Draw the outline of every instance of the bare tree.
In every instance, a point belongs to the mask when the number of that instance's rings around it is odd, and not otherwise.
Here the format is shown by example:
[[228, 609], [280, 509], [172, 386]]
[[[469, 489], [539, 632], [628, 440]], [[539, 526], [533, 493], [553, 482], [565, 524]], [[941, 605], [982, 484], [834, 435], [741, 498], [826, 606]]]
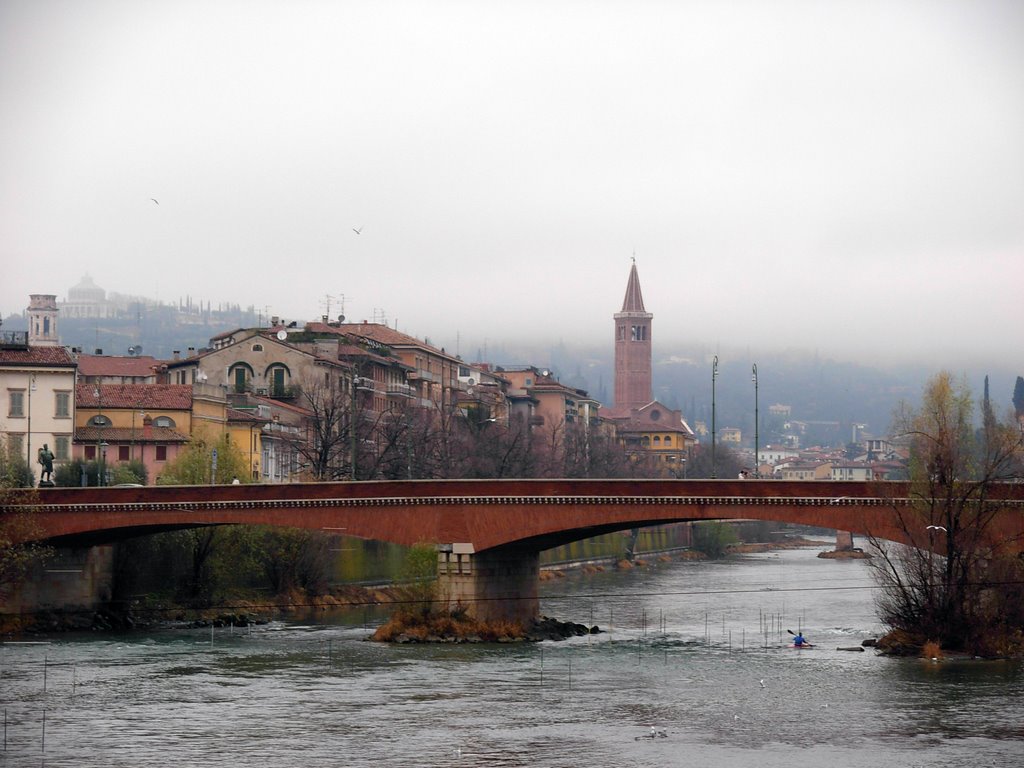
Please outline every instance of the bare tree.
[[1002, 423], [983, 411], [982, 429], [975, 431], [972, 418], [975, 407], [966, 383], [955, 383], [949, 373], [940, 373], [927, 384], [920, 410], [902, 406], [895, 416], [894, 433], [909, 441], [912, 505], [893, 504], [892, 512], [908, 544], [902, 545], [871, 538], [879, 556], [871, 561], [882, 590], [877, 599], [881, 620], [921, 641], [932, 640], [945, 647], [969, 649], [977, 654], [991, 652], [996, 638], [1005, 637], [1015, 623], [1019, 627], [1024, 615], [1008, 616], [1004, 610], [1020, 592], [1021, 561], [1015, 556], [1020, 544], [1000, 532], [999, 518], [1007, 512], [993, 492], [999, 484], [1019, 479], [1019, 457], [1024, 446], [1020, 429], [1014, 423]]
[[299, 402], [309, 413], [304, 434], [295, 439], [294, 447], [305, 466], [316, 480], [331, 480], [340, 479], [346, 471], [351, 471], [351, 434], [354, 393], [346, 387], [341, 377], [327, 376], [322, 381], [319, 377], [307, 378], [299, 389]]

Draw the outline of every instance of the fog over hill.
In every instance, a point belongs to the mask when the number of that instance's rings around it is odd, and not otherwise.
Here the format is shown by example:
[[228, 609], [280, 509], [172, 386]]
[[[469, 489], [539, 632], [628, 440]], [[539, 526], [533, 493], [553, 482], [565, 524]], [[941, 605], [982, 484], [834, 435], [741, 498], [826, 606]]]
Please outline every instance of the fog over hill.
[[[1017, 372], [1000, 360], [988, 368], [956, 366], [956, 361], [926, 365], [872, 365], [841, 359], [810, 350], [767, 350], [718, 348], [655, 337], [653, 378], [654, 398], [681, 411], [692, 427], [703, 421], [710, 430], [712, 403], [711, 371], [714, 354], [719, 356], [719, 372], [714, 395], [717, 428], [734, 427], [741, 429], [746, 439], [753, 434], [755, 397], [751, 366], [758, 365], [758, 402], [762, 445], [767, 445], [781, 423], [770, 414], [769, 407], [776, 404], [790, 406], [789, 420], [828, 423], [809, 433], [824, 442], [840, 444], [850, 441], [854, 423], [871, 435], [886, 435], [894, 410], [902, 400], [915, 405], [928, 378], [943, 369], [965, 378], [975, 397], [981, 398], [986, 374], [990, 379], [990, 396], [997, 414], [1003, 414], [1009, 407]], [[186, 355], [188, 348], [202, 349], [213, 335], [239, 327], [259, 324], [251, 312], [228, 316], [216, 313], [184, 318], [166, 310], [116, 320], [61, 318], [60, 325], [62, 343], [91, 353], [100, 348], [106, 354], [127, 354], [130, 346], [141, 347], [145, 354], [168, 360], [176, 350]], [[469, 362], [486, 362], [498, 366], [532, 365], [551, 371], [565, 384], [582, 389], [605, 405], [612, 405], [614, 394], [614, 351], [610, 332], [607, 344], [529, 338], [472, 345], [462, 338], [443, 339], [427, 334], [417, 336]], [[25, 329], [25, 316], [13, 315], [4, 319], [5, 330]]]
[[[753, 433], [755, 400], [752, 365], [758, 365], [758, 400], [763, 446], [771, 432], [770, 405], [779, 404], [791, 406], [790, 419], [807, 422], [838, 422], [833, 428], [821, 431], [842, 443], [850, 440], [853, 424], [860, 424], [870, 435], [886, 435], [894, 409], [903, 401], [916, 405], [927, 379], [944, 368], [965, 379], [977, 399], [982, 395], [985, 375], [990, 376], [990, 397], [998, 415], [1009, 407], [1017, 373], [1001, 362], [986, 370], [945, 365], [874, 366], [827, 357], [811, 350], [766, 351], [721, 349], [719, 353], [719, 372], [714, 395], [717, 428], [739, 427], [746, 437]], [[606, 405], [612, 403], [614, 386], [613, 344], [610, 338], [606, 346], [576, 345], [563, 340], [552, 344], [537, 340], [489, 345], [486, 360], [497, 365], [531, 364], [552, 370], [562, 382], [583, 389]], [[710, 427], [712, 403], [711, 371], [714, 352], [705, 346], [676, 344], [664, 340], [655, 342], [653, 380], [655, 398], [680, 411], [693, 427], [700, 420]], [[482, 350], [463, 356], [475, 362]]]

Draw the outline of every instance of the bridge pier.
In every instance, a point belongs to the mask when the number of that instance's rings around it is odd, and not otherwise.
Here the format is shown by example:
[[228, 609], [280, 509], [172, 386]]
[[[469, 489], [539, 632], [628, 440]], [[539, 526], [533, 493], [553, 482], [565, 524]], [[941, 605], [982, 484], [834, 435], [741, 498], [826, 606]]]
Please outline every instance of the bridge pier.
[[853, 535], [852, 532], [836, 530], [836, 543], [835, 552], [848, 552], [853, 551], [854, 547]]
[[439, 593], [450, 609], [465, 609], [467, 614], [481, 621], [508, 621], [527, 625], [539, 616], [539, 552], [516, 548], [495, 548], [476, 553], [472, 544], [456, 543], [440, 547], [438, 565]]
[[113, 545], [104, 545], [84, 548], [57, 548], [53, 557], [41, 565], [36, 565], [25, 580], [0, 601], [0, 613], [12, 614], [29, 613], [50, 609], [71, 610], [93, 610], [101, 604], [110, 600], [113, 581]]

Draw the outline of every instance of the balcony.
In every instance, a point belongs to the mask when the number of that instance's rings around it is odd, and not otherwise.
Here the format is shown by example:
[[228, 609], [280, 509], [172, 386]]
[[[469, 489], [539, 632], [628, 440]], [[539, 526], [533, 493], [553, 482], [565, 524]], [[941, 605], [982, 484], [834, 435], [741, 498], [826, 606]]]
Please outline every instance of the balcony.
[[413, 387], [406, 384], [388, 383], [386, 393], [388, 397], [399, 398], [409, 398], [413, 397], [415, 393]]

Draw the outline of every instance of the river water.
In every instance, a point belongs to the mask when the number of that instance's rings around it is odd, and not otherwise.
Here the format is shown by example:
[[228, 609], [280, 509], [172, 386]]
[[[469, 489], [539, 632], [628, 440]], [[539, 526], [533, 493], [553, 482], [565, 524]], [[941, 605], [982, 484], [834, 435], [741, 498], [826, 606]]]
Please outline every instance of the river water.
[[[734, 557], [726, 562], [654, 562], [648, 567], [552, 580], [542, 584], [542, 611], [559, 618], [599, 624], [604, 633], [557, 643], [490, 645], [389, 646], [364, 641], [381, 617], [361, 610], [318, 616], [316, 623], [278, 622], [249, 629], [169, 630], [144, 635], [53, 637], [43, 644], [4, 643], [0, 650], [0, 703], [4, 711], [4, 746], [0, 766], [325, 766], [702, 766], [711, 767], [1012, 766], [1024, 765], [1024, 672], [1019, 664], [1000, 662], [894, 659], [842, 650], [878, 633], [870, 575], [865, 562], [818, 559], [813, 549]], [[817, 647], [801, 652], [788, 647], [786, 630], [800, 627]], [[665, 731], [665, 737], [647, 738], [652, 726]]]

